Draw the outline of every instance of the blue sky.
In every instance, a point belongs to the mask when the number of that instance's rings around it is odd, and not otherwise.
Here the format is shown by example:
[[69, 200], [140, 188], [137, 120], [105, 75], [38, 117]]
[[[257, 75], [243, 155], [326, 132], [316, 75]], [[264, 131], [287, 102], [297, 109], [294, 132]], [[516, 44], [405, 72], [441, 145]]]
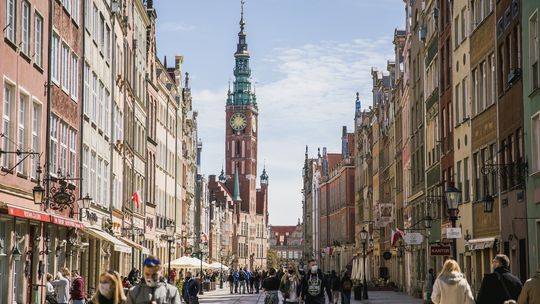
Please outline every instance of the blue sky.
[[[393, 58], [392, 36], [395, 28], [404, 28], [404, 6], [401, 0], [247, 0], [245, 10], [247, 38], [250, 55], [253, 81], [257, 87], [257, 99], [259, 106], [259, 172], [265, 162], [270, 178], [269, 209], [271, 225], [295, 224], [302, 215], [302, 169], [306, 144], [310, 147], [310, 156], [315, 156], [319, 147], [327, 147], [330, 152], [340, 152], [341, 127], [346, 125], [351, 132], [354, 113], [355, 92], [359, 91], [363, 107], [367, 108], [371, 102], [371, 67], [386, 68], [386, 60]], [[160, 59], [168, 55], [170, 65], [175, 55], [184, 55], [183, 70], [189, 72], [194, 106], [199, 112], [199, 136], [203, 142], [202, 170], [205, 175], [219, 174], [224, 157], [225, 105], [228, 81], [233, 79], [232, 73], [239, 26], [240, 0], [155, 0], [157, 15], [157, 48]]]

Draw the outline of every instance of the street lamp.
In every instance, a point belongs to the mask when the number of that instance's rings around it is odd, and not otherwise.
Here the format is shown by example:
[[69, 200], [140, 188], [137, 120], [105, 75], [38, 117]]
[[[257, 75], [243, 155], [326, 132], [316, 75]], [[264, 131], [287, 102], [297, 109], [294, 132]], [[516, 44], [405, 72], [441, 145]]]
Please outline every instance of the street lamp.
[[171, 264], [170, 266], [171, 258], [171, 245], [174, 240], [174, 236], [175, 226], [171, 224], [170, 224], [166, 226], [166, 232], [168, 247], [168, 280], [167, 280], [170, 284], [171, 282]]
[[426, 229], [431, 229], [432, 227], [433, 218], [432, 217], [428, 215], [429, 216], [424, 217], [424, 225]]
[[366, 276], [366, 248], [368, 240], [369, 234], [368, 232], [364, 227], [360, 233], [360, 236], [363, 247], [363, 294], [362, 298], [366, 300], [368, 299], [368, 294]]
[[484, 199], [484, 213], [492, 213], [494, 204], [494, 197], [489, 194], [487, 194]]
[[223, 289], [223, 248], [221, 248], [219, 252], [220, 258], [220, 289]]
[[[446, 199], [449, 216], [452, 223], [452, 228], [456, 228], [456, 222], [458, 218], [457, 216], [458, 210], [458, 205], [461, 199], [461, 192], [459, 189], [455, 188], [452, 182], [448, 187], [445, 192]], [[454, 237], [453, 242], [453, 259], [457, 259], [456, 254], [457, 256], [456, 240]]]

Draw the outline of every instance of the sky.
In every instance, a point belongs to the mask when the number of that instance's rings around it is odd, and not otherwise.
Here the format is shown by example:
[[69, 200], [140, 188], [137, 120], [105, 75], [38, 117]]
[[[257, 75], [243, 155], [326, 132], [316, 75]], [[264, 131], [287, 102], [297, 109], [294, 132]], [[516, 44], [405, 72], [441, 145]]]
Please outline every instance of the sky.
[[[245, 15], [248, 49], [251, 56], [252, 81], [255, 85], [259, 110], [259, 140], [258, 163], [259, 177], [265, 164], [269, 177], [269, 225], [294, 225], [302, 215], [302, 172], [306, 144], [309, 148], [309, 157], [316, 157], [318, 147], [327, 147], [328, 152], [340, 152], [342, 127], [347, 126], [352, 133], [356, 94], [359, 91], [363, 109], [371, 105], [371, 67], [385, 70], [387, 61], [393, 58], [392, 40], [395, 28], [404, 28], [404, 5], [402, 0], [246, 0]], [[157, 13], [157, 52], [162, 61], [167, 55], [169, 64], [173, 63], [175, 54], [184, 56], [183, 70], [189, 73], [194, 108], [199, 112], [198, 121], [199, 137], [203, 143], [202, 172], [206, 176], [220, 173], [224, 159], [225, 107], [228, 82], [233, 80], [234, 54], [238, 40], [240, 12], [240, 0], [154, 0]]]

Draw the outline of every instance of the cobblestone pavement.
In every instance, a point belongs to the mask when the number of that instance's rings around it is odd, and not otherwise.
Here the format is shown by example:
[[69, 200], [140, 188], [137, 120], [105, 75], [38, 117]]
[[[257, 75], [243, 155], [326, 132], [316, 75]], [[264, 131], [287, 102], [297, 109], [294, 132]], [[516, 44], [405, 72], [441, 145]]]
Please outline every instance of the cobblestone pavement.
[[[215, 291], [207, 292], [204, 295], [200, 296], [200, 303], [218, 303], [241, 304], [246, 303], [255, 304], [264, 303], [264, 293], [256, 294], [230, 294], [228, 288], [221, 289]], [[369, 300], [358, 301], [352, 300], [351, 303], [360, 304], [414, 304], [419, 304], [423, 302], [419, 299], [416, 299], [402, 293], [390, 291], [373, 291], [369, 293]]]

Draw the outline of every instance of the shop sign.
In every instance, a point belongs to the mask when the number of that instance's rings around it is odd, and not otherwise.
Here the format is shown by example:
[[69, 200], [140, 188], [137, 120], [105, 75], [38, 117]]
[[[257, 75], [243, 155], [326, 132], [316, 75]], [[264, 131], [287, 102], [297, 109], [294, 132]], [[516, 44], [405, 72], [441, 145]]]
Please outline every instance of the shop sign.
[[430, 255], [435, 256], [450, 256], [451, 254], [451, 247], [449, 246], [434, 245], [430, 247]]
[[36, 212], [24, 209], [13, 207], [8, 207], [8, 214], [14, 216], [19, 217], [46, 222], [50, 222], [50, 220], [49, 215], [40, 212]]
[[51, 216], [52, 222], [55, 224], [63, 226], [75, 228], [80, 229], [84, 228], [84, 225], [78, 221], [70, 219], [63, 218], [61, 217]]
[[458, 228], [447, 228], [446, 231], [446, 238], [451, 239], [458, 239], [462, 237], [461, 234], [461, 228], [457, 227]]
[[418, 245], [423, 243], [423, 235], [420, 233], [406, 233], [403, 238], [406, 244], [409, 245]]

